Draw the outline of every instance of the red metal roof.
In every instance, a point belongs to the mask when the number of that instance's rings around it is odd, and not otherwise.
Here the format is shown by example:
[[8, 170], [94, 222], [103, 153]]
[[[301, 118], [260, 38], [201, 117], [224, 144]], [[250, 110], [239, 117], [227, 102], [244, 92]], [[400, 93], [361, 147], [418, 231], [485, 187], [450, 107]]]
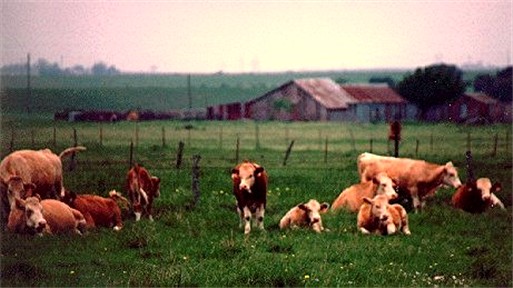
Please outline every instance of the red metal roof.
[[388, 103], [393, 104], [402, 103], [406, 103], [408, 102], [404, 99], [392, 89], [386, 85], [380, 84], [345, 84], [341, 85], [342, 89], [346, 91], [350, 96], [356, 100], [353, 102], [364, 103]]
[[300, 87], [306, 92], [312, 96], [315, 100], [328, 109], [345, 109], [349, 106], [347, 105], [355, 101], [349, 96], [347, 92], [342, 89], [339, 84], [328, 78], [313, 78], [311, 79], [300, 79], [294, 80], [294, 83]]

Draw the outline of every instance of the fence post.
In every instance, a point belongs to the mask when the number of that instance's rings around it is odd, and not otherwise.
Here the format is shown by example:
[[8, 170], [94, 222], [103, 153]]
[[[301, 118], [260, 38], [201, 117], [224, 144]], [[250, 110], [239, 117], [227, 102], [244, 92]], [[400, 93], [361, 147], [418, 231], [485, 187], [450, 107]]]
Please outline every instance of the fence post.
[[57, 127], [53, 126], [53, 140], [52, 142], [54, 147], [58, 146], [57, 145], [56, 136], [56, 128]]
[[258, 150], [262, 147], [260, 147], [259, 130], [259, 126], [258, 123], [255, 123], [255, 149]]
[[166, 145], [166, 139], [165, 128], [163, 125], [161, 130], [162, 132], [162, 147], [164, 148]]
[[133, 164], [133, 152], [134, 144], [132, 139], [130, 143], [129, 158], [129, 169], [131, 169]]
[[202, 156], [198, 155], [193, 155], [192, 160], [192, 183], [191, 187], [193, 195], [193, 199], [192, 208], [197, 207], [195, 206], [199, 203], [200, 197], [200, 169], [199, 162]]
[[349, 132], [351, 140], [351, 146], [352, 152], [355, 152], [356, 148], [355, 147], [355, 139], [353, 134], [352, 129], [349, 129]]
[[283, 166], [286, 166], [286, 163], [288, 159], [291, 152], [291, 150], [295, 141], [296, 140], [292, 140], [286, 151], [285, 158], [284, 156]]
[[100, 123], [99, 130], [99, 141], [100, 146], [103, 146], [103, 125], [104, 124]]
[[237, 134], [236, 143], [236, 151], [235, 160], [236, 164], [239, 163], [239, 157], [240, 141], [239, 134]]
[[10, 145], [9, 149], [11, 153], [12, 152], [14, 151], [14, 143], [15, 135], [15, 131], [12, 127], [11, 132], [11, 136]]
[[471, 151], [471, 133], [469, 132], [467, 132], [467, 151]]
[[[70, 160], [69, 169], [69, 171], [73, 171], [74, 170], [76, 165], [75, 160], [75, 152], [72, 152]], [[78, 146], [77, 133], [76, 128], [73, 128], [73, 133], [74, 147]]]
[[138, 147], [139, 145], [139, 126], [138, 121], [135, 121], [135, 146]]
[[328, 160], [328, 136], [325, 137], [324, 153], [324, 163], [326, 164]]
[[416, 139], [416, 143], [415, 154], [416, 158], [418, 157], [419, 145], [420, 144], [419, 139]]
[[373, 153], [373, 139], [371, 136], [370, 141], [370, 153]]
[[35, 130], [33, 129], [31, 129], [31, 134], [30, 132], [31, 136], [31, 147], [33, 147], [34, 149], [35, 145]]
[[184, 145], [185, 145], [183, 141], [180, 141], [178, 147], [177, 153], [176, 166], [175, 164], [176, 169], [180, 169], [181, 167], [183, 157], [183, 153]]

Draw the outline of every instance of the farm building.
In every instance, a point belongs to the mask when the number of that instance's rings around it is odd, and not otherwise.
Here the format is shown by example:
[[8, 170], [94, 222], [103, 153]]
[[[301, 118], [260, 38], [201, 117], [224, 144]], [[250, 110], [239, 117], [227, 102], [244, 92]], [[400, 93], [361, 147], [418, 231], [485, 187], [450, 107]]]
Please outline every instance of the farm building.
[[316, 78], [314, 79], [298, 79], [290, 81], [276, 88], [257, 98], [242, 104], [232, 103], [208, 108], [208, 119], [215, 120], [232, 120], [244, 118], [258, 120], [307, 121], [355, 121], [364, 122], [402, 120], [413, 120], [416, 114], [416, 108], [405, 100], [386, 85], [373, 85], [369, 84], [351, 85], [340, 85], [328, 78]]

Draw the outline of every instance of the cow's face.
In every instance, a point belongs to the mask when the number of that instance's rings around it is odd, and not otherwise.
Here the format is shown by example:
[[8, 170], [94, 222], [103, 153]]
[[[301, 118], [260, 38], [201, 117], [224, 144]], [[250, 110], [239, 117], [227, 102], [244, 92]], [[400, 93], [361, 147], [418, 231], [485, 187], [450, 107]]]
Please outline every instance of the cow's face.
[[390, 216], [388, 210], [388, 205], [389, 205], [387, 196], [385, 195], [377, 195], [372, 199], [366, 197], [365, 196], [363, 200], [367, 203], [371, 205], [371, 214], [373, 218], [378, 220], [379, 222], [383, 222], [387, 221]]
[[494, 193], [500, 191], [502, 187], [500, 183], [496, 183], [492, 184], [489, 178], [478, 178], [476, 182], [476, 187], [480, 192], [482, 200], [486, 202], [490, 201], [492, 193]]
[[36, 185], [32, 183], [23, 183], [21, 177], [17, 176], [13, 176], [8, 179], [7, 185], [8, 197], [10, 205], [14, 204], [14, 199], [18, 198], [23, 199], [32, 196], [32, 192], [36, 187]]
[[43, 208], [40, 201], [40, 197], [29, 197], [25, 200], [18, 198], [15, 199], [15, 208], [23, 211], [25, 224], [29, 232], [39, 234], [43, 232], [46, 227], [47, 223], [43, 216]]
[[325, 202], [321, 204], [315, 199], [312, 199], [308, 202], [299, 204], [298, 207], [305, 212], [305, 217], [307, 222], [309, 226], [311, 226], [313, 230], [320, 233], [323, 229], [322, 221], [321, 217], [321, 213], [325, 213], [329, 209], [330, 205]]
[[154, 197], [159, 197], [160, 195], [160, 179], [158, 177], [152, 176], [151, 179], [154, 195]]
[[234, 181], [239, 181], [239, 189], [242, 191], [246, 191], [249, 193], [253, 192], [251, 190], [255, 182], [256, 177], [259, 177], [264, 170], [264, 168], [260, 166], [256, 166], [251, 163], [243, 163], [237, 168], [232, 169], [232, 176], [231, 176]]
[[447, 162], [444, 167], [444, 171], [443, 184], [454, 187], [455, 188], [462, 186], [462, 184], [458, 176], [458, 173], [452, 162]]
[[398, 197], [398, 195], [396, 191], [395, 190], [396, 185], [391, 178], [389, 178], [387, 174], [383, 172], [382, 172], [378, 174], [373, 178], [373, 183], [378, 186], [377, 187], [376, 194], [382, 194], [386, 195], [389, 199], [394, 199]]

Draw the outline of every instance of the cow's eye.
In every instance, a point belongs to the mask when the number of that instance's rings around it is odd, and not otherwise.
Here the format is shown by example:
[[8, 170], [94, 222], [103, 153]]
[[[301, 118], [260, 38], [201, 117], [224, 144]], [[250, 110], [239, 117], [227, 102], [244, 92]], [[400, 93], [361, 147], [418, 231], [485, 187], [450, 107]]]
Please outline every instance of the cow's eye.
[[382, 207], [380, 205], [376, 205], [376, 208], [379, 209]]
[[33, 214], [33, 210], [29, 209], [26, 211], [27, 216], [29, 217]]

